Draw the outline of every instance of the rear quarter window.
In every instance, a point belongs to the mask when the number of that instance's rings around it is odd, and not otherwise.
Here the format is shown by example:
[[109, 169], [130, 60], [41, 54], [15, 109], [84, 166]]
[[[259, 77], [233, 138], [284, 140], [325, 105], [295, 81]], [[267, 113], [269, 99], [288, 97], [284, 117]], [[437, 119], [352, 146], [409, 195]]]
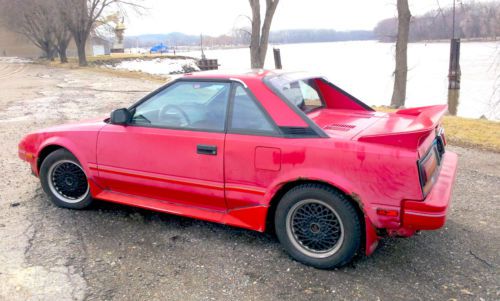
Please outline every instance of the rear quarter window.
[[241, 85], [236, 87], [233, 103], [233, 108], [231, 118], [230, 131], [238, 133], [272, 133], [275, 131], [273, 125], [266, 115], [253, 99]]

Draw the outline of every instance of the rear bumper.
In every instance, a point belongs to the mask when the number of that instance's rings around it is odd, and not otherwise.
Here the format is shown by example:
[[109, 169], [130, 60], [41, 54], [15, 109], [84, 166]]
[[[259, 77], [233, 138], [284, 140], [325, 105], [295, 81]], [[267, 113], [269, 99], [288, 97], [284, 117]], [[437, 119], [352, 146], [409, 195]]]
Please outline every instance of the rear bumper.
[[409, 234], [410, 235], [417, 230], [432, 230], [441, 228], [445, 224], [447, 211], [451, 200], [452, 188], [456, 177], [457, 163], [457, 154], [450, 152], [446, 152], [443, 157], [443, 160], [439, 176], [431, 191], [423, 201], [404, 200], [402, 206], [402, 226], [399, 232], [401, 234]]

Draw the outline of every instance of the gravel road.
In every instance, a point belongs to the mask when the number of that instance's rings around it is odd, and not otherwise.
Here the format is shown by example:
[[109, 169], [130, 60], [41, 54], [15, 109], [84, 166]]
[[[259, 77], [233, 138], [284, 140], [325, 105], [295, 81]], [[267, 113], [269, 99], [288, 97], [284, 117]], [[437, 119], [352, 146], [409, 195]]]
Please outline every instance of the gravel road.
[[112, 109], [126, 106], [158, 86], [159, 82], [117, 77], [84, 69], [63, 69], [31, 64], [8, 63], [0, 61], [0, 300], [500, 300], [499, 256], [500, 246], [500, 154], [455, 147], [448, 147], [459, 154], [459, 171], [448, 222], [442, 230], [424, 233], [409, 239], [385, 239], [372, 257], [358, 257], [350, 266], [331, 271], [316, 270], [293, 261], [285, 254], [274, 236], [176, 216], [151, 212], [97, 201], [90, 210], [76, 211], [56, 208], [43, 193], [37, 178], [30, 175], [28, 165], [17, 158], [17, 143], [23, 135], [32, 130], [55, 124], [108, 114]]

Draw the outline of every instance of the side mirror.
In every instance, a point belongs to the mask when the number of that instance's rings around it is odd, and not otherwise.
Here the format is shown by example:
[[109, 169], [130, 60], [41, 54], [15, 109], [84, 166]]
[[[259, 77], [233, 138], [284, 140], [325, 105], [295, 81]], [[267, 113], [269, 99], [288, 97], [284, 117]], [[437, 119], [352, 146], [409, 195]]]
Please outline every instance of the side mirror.
[[110, 118], [110, 122], [111, 124], [122, 125], [126, 125], [131, 120], [132, 116], [132, 115], [129, 110], [125, 108], [121, 108], [121, 109], [114, 110], [111, 114]]

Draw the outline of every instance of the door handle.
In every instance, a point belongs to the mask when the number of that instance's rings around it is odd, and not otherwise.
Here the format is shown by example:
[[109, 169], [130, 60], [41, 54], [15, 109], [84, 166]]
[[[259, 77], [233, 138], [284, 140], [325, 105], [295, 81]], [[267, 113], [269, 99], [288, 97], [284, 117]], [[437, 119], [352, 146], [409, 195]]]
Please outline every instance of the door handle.
[[217, 155], [217, 146], [209, 145], [203, 145], [199, 144], [198, 146], [197, 144], [197, 152], [198, 154], [211, 155]]

